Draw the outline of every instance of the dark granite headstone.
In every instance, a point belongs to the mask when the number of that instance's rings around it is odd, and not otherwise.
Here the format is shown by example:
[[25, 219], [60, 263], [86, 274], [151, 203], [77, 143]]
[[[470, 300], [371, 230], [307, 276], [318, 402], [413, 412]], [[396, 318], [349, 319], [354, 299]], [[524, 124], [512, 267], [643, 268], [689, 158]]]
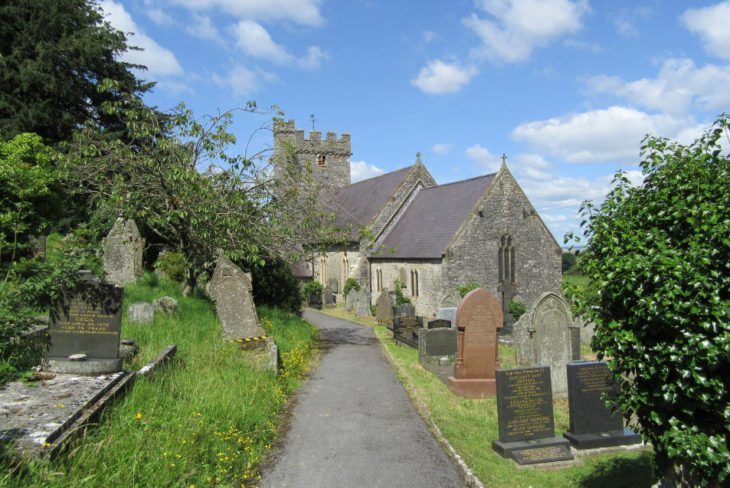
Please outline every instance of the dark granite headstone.
[[335, 306], [335, 297], [334, 292], [332, 288], [328, 286], [324, 289], [323, 293], [324, 299], [324, 306], [329, 308]]
[[451, 328], [451, 322], [450, 320], [440, 319], [436, 319], [432, 320], [429, 320], [427, 324], [427, 328], [429, 329], [444, 328]]
[[322, 299], [321, 295], [317, 294], [311, 294], [309, 297], [308, 301], [308, 305], [311, 309], [312, 308], [319, 310], [322, 309]]
[[418, 335], [423, 323], [423, 318], [414, 315], [410, 316], [395, 317], [393, 321], [393, 327], [394, 339], [396, 343], [402, 343], [414, 348], [418, 348]]
[[570, 430], [563, 435], [578, 449], [587, 449], [640, 443], [642, 439], [639, 435], [624, 426], [620, 411], [613, 412], [604, 404], [604, 397], [618, 395], [618, 388], [611, 376], [606, 363], [602, 361], [588, 361], [567, 364], [568, 395], [570, 414]]
[[[80, 275], [80, 282], [77, 289], [54, 307], [51, 313], [49, 330], [50, 342], [48, 357], [52, 369], [57, 371], [84, 374], [98, 374], [121, 370], [119, 355], [122, 312], [123, 289], [100, 281], [90, 271], [82, 271]], [[71, 356], [84, 359], [80, 361], [67, 362]], [[80, 366], [77, 371], [74, 366]]]
[[418, 336], [419, 354], [419, 362], [426, 369], [439, 377], [442, 382], [447, 383], [448, 377], [451, 376], [457, 352], [457, 331], [447, 326], [446, 328], [421, 329]]
[[533, 464], [567, 460], [573, 459], [568, 441], [554, 435], [554, 426], [550, 367], [545, 367], [504, 370], [496, 370], [498, 423], [499, 427], [499, 440], [493, 441], [492, 447], [501, 456], [512, 459], [519, 464]]

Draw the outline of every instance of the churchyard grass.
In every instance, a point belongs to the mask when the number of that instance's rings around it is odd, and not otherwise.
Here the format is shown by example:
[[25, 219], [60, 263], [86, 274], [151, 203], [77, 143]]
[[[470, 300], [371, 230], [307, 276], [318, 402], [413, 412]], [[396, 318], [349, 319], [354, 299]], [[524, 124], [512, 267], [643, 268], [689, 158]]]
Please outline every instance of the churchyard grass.
[[259, 308], [260, 321], [269, 335], [275, 337], [281, 353], [284, 370], [277, 377], [272, 373], [255, 370], [238, 344], [223, 341], [213, 305], [201, 297], [183, 297], [178, 284], [147, 274], [141, 284], [125, 287], [125, 317], [128, 305], [137, 301], [150, 301], [168, 294], [179, 301], [178, 316], [168, 317], [158, 312], [153, 326], [123, 323], [122, 337], [134, 338], [141, 347], [138, 357], [126, 365], [125, 369], [138, 369], [153, 358], [168, 345], [178, 344], [177, 357], [150, 376], [138, 378], [130, 391], [105, 410], [99, 425], [89, 430], [87, 436], [64, 455], [49, 463], [31, 463], [13, 476], [7, 475], [7, 468], [0, 477], [0, 486], [183, 486], [247, 486], [256, 484], [259, 475], [258, 468], [270, 451], [288, 396], [298, 385], [305, 372], [313, 366], [317, 356], [316, 329], [294, 315], [267, 308]]
[[[406, 346], [396, 345], [389, 330], [367, 317], [354, 318], [340, 307], [325, 312], [372, 327], [394, 367], [397, 375], [421, 413], [432, 419], [449, 442], [486, 486], [564, 488], [568, 486], [583, 487], [649, 487], [654, 481], [651, 469], [651, 455], [648, 451], [610, 454], [582, 458], [577, 465], [561, 469], [537, 468], [519, 468], [511, 461], [502, 458], [491, 449], [491, 441], [498, 438], [497, 408], [495, 399], [475, 400], [464, 399], [453, 395], [443, 383], [419, 364], [417, 350]], [[556, 399], [554, 403], [555, 431], [558, 436], [569, 428], [569, 420], [567, 399]], [[514, 351], [512, 347], [499, 344], [501, 368], [514, 367]]]

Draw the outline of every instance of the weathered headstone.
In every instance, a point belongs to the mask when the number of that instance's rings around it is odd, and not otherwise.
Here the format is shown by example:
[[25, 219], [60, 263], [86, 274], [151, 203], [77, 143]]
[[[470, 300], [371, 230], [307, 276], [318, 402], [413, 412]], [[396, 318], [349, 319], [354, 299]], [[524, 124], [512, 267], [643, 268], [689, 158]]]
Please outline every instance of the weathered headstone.
[[118, 218], [107, 236], [103, 240], [103, 261], [106, 281], [121, 286], [134, 282], [143, 275], [142, 258], [145, 242], [141, 237], [135, 222], [129, 219]]
[[427, 328], [429, 329], [446, 328], [451, 328], [451, 321], [443, 319], [432, 319], [434, 320], [429, 320], [427, 323]]
[[395, 317], [393, 321], [393, 329], [394, 339], [396, 343], [402, 343], [414, 348], [418, 347], [418, 340], [419, 334], [423, 326], [423, 318], [413, 315], [409, 316]]
[[172, 297], [166, 296], [155, 299], [153, 303], [155, 310], [165, 313], [167, 315], [173, 315], [177, 314], [178, 308], [178, 301]]
[[122, 311], [123, 289], [100, 281], [89, 271], [82, 271], [78, 288], [54, 307], [51, 313], [49, 332], [50, 336], [50, 344], [47, 357], [50, 371], [61, 373], [96, 375], [121, 371], [122, 361], [119, 355]]
[[571, 340], [571, 358], [573, 361], [577, 361], [581, 360], [581, 350], [580, 327], [576, 326], [569, 327]]
[[333, 292], [334, 294], [339, 293], [339, 282], [337, 278], [330, 278], [328, 281], [327, 285]]
[[138, 302], [129, 305], [127, 312], [127, 320], [129, 323], [150, 324], [154, 323], [155, 307], [153, 304], [146, 302]]
[[265, 336], [266, 334], [259, 324], [251, 290], [251, 279], [250, 274], [244, 272], [225, 256], [221, 254], [218, 260], [209, 288], [210, 294], [215, 303], [217, 315], [222, 326], [223, 338], [229, 340], [245, 339], [245, 338]]
[[308, 306], [311, 308], [319, 310], [323, 308], [323, 303], [322, 296], [318, 293], [314, 293], [309, 295], [308, 300]]
[[446, 383], [453, 370], [453, 363], [455, 362], [457, 350], [457, 331], [448, 326], [444, 328], [423, 329], [419, 331], [418, 341], [419, 351], [419, 362], [424, 368], [438, 376], [441, 381]]
[[405, 304], [398, 305], [395, 310], [395, 317], [399, 317], [414, 316], [416, 315], [415, 306], [410, 303], [403, 303]]
[[372, 317], [371, 304], [371, 296], [369, 291], [364, 288], [361, 288], [357, 295], [355, 310], [355, 315], [363, 317]]
[[457, 308], [456, 318], [458, 334], [458, 353], [454, 368], [454, 375], [448, 379], [448, 386], [453, 393], [460, 396], [470, 398], [480, 398], [496, 395], [495, 371], [498, 367], [498, 330], [502, 327], [503, 321], [501, 304], [491, 293], [481, 288], [477, 288], [468, 293], [462, 300]]
[[391, 324], [394, 316], [393, 313], [393, 301], [390, 295], [387, 290], [383, 290], [378, 298], [376, 302], [376, 320], [380, 323]]
[[533, 464], [569, 460], [573, 459], [569, 444], [565, 439], [555, 436], [550, 372], [549, 367], [508, 369], [496, 371], [499, 439], [492, 442], [493, 449], [501, 456], [512, 459], [519, 464]]
[[437, 318], [439, 319], [450, 320], [452, 328], [456, 328], [456, 324], [455, 320], [457, 307], [446, 307], [444, 308], [439, 308], [437, 312]]
[[[516, 353], [516, 359], [517, 365], [522, 367], [537, 366], [549, 366], [551, 369], [553, 394], [564, 397], [567, 393], [567, 385], [566, 364], [572, 360], [574, 355], [573, 340], [570, 329], [572, 322], [570, 310], [565, 301], [558, 295], [552, 292], [546, 292], [536, 301], [531, 310], [522, 316], [514, 326], [513, 336]], [[576, 346], [579, 354], [579, 342]]]
[[347, 312], [351, 312], [355, 310], [356, 302], [358, 294], [357, 290], [351, 289], [346, 296], [345, 304], [345, 308]]
[[604, 397], [616, 397], [619, 389], [611, 376], [606, 363], [602, 361], [587, 361], [568, 364], [567, 368], [568, 386], [568, 397], [570, 417], [570, 430], [563, 434], [576, 449], [587, 449], [641, 443], [641, 436], [629, 429], [624, 427], [621, 411], [612, 412], [604, 403]]
[[335, 297], [333, 289], [328, 286], [324, 288], [323, 294], [324, 300], [324, 306], [328, 308], [331, 308], [335, 306]]

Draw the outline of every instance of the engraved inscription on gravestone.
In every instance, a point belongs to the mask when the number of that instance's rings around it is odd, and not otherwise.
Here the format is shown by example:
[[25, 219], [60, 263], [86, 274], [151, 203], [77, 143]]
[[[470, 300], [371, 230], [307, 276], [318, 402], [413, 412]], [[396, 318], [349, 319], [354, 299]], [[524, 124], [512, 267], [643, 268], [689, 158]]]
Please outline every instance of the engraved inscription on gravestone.
[[451, 326], [451, 321], [443, 319], [434, 319], [429, 321], [428, 320], [427, 329], [446, 328], [450, 328]]
[[424, 329], [419, 330], [418, 342], [419, 348], [419, 362], [424, 368], [437, 376], [443, 383], [447, 383], [449, 377], [452, 373], [457, 351], [457, 331], [448, 327], [444, 328]]
[[400, 342], [414, 348], [418, 346], [418, 335], [423, 324], [423, 318], [416, 316], [404, 316], [400, 317], [395, 317], [393, 321], [393, 332], [396, 343]]

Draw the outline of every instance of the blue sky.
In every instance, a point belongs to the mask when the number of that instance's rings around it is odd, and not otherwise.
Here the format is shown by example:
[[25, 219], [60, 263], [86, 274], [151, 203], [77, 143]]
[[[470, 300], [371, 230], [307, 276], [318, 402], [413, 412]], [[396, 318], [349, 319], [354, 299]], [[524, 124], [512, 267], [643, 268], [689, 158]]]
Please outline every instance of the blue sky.
[[[433, 0], [407, 1], [349, 0], [103, 0], [100, 4], [112, 25], [130, 34], [129, 43], [145, 49], [128, 53], [125, 59], [149, 66], [141, 77], [159, 82], [146, 100], [164, 110], [182, 101], [202, 117], [256, 100], [260, 108], [276, 104], [300, 127], [310, 131], [314, 113], [316, 130], [351, 133], [353, 180], [369, 177], [413, 164], [417, 151], [438, 182], [443, 183], [496, 171], [501, 153], [506, 153], [510, 169], [560, 243], [565, 232], [578, 229], [577, 211], [582, 200], [603, 198], [609, 188], [612, 175], [622, 168], [637, 182], [640, 141], [647, 132], [690, 143], [721, 112], [730, 110], [730, 2], [541, 0]], [[242, 140], [267, 119], [243, 114], [233, 129]], [[270, 138], [260, 137], [259, 144], [271, 143]]]

